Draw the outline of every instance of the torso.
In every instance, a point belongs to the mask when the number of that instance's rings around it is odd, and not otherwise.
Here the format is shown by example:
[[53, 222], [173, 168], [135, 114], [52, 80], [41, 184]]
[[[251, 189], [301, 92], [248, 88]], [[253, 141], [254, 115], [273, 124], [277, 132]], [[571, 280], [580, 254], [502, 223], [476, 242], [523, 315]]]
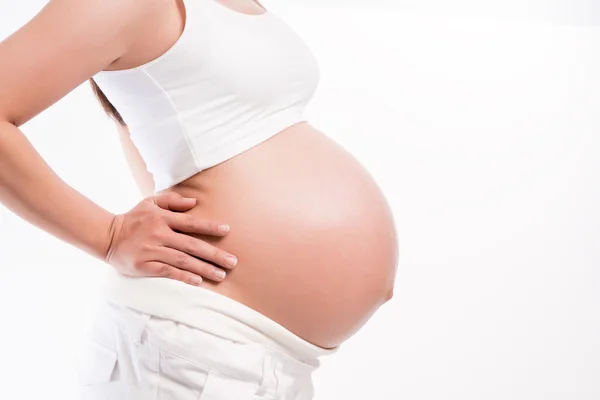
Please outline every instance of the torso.
[[334, 347], [354, 333], [391, 294], [397, 258], [396, 235], [390, 210], [379, 188], [365, 169], [348, 153], [326, 136], [308, 124], [302, 123], [291, 127], [258, 146], [234, 158], [209, 169], [170, 189], [188, 197], [193, 196], [199, 199], [198, 206], [189, 212], [202, 218], [223, 220], [231, 225], [231, 232], [223, 239], [201, 237], [237, 256], [239, 263], [222, 283], [205, 283], [205, 287], [226, 295], [259, 311], [307, 340], [324, 347]]
[[[398, 256], [396, 231], [391, 210], [382, 192], [371, 176], [351, 154], [310, 124], [303, 122], [288, 128], [260, 144], [228, 160], [201, 172], [167, 190], [198, 198], [198, 205], [188, 213], [204, 218], [223, 221], [231, 225], [231, 231], [225, 238], [201, 237], [238, 257], [238, 264], [222, 283], [203, 282], [203, 286], [252, 307], [307, 340], [322, 347], [335, 347], [355, 333], [392, 293]], [[129, 67], [115, 64], [114, 69]], [[230, 3], [233, 8], [242, 1]], [[262, 12], [256, 4], [255, 13]], [[253, 12], [246, 8], [239, 12]], [[166, 41], [163, 50], [170, 44]]]

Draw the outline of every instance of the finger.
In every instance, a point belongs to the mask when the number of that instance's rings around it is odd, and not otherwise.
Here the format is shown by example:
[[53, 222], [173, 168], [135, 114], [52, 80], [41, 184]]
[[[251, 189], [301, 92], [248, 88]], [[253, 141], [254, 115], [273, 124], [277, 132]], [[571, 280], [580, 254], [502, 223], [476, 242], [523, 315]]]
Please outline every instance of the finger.
[[146, 263], [146, 267], [148, 275], [145, 276], [162, 277], [177, 280], [188, 284], [194, 286], [198, 286], [202, 283], [203, 279], [202, 277], [187, 271], [181, 270], [165, 263], [157, 261], [154, 261]]
[[160, 247], [157, 251], [155, 258], [166, 264], [181, 270], [186, 271], [204, 278], [216, 281], [221, 281], [225, 278], [226, 274], [224, 270], [183, 252], [167, 247]]
[[179, 214], [173, 213], [168, 215], [167, 216], [167, 223], [171, 229], [187, 233], [195, 233], [213, 236], [223, 236], [227, 234], [230, 229], [229, 225], [222, 223], [203, 220], [188, 214]]
[[213, 263], [224, 268], [232, 269], [237, 263], [237, 258], [233, 255], [200, 239], [184, 234], [174, 232], [166, 236], [163, 246], [173, 249], [183, 254], [184, 253]]
[[180, 212], [184, 212], [189, 210], [193, 208], [196, 204], [197, 200], [194, 198], [187, 198], [175, 192], [167, 192], [152, 197], [154, 203], [161, 208], [171, 211]]

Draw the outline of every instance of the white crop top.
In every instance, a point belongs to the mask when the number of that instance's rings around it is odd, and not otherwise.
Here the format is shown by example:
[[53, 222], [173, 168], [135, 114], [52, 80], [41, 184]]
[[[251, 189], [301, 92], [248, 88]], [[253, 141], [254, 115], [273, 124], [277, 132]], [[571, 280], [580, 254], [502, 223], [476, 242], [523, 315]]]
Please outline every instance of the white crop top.
[[254, 15], [246, 14], [230, 9], [214, 0], [186, 0], [186, 21], [184, 31], [176, 43], [161, 56], [139, 67], [116, 71], [101, 71], [93, 78], [128, 126], [132, 139], [154, 180], [156, 192], [169, 188], [205, 169], [220, 163], [262, 142], [293, 124], [304, 121], [303, 112], [316, 89], [319, 79], [319, 69], [315, 58], [302, 39], [278, 17], [269, 11]]

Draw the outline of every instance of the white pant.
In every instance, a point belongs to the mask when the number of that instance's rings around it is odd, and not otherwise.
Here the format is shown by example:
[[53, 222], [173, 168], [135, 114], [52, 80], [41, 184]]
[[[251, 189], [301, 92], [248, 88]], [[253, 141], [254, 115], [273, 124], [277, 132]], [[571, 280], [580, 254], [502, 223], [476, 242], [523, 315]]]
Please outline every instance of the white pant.
[[[308, 342], [297, 344], [311, 350], [310, 359], [293, 357], [282, 350], [254, 338], [244, 342], [229, 339], [226, 332], [222, 335], [214, 334], [227, 329], [232, 330], [232, 325], [215, 326], [214, 320], [206, 330], [152, 315], [106, 301], [101, 301], [92, 324], [88, 329], [79, 361], [79, 376], [81, 391], [81, 400], [295, 400], [309, 400], [313, 398], [313, 388], [311, 374], [320, 364]], [[259, 323], [276, 324], [262, 315], [251, 314]], [[323, 349], [323, 354], [330, 354], [330, 350]], [[240, 322], [240, 333], [245, 330]], [[234, 302], [224, 303], [235, 306]]]

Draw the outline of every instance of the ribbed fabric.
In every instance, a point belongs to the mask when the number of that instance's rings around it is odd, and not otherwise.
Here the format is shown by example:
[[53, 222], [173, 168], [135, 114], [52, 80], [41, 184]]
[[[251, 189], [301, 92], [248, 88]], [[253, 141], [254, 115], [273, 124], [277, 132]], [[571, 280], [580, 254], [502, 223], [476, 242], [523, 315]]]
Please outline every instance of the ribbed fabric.
[[93, 76], [96, 82], [127, 123], [133, 142], [154, 179], [156, 192], [166, 189], [198, 173], [257, 145], [288, 127], [305, 120], [303, 116], [305, 107], [315, 92], [319, 79], [319, 69], [313, 54], [300, 37], [286, 24], [271, 12], [255, 15], [248, 15], [229, 9], [213, 0], [186, 0], [186, 23], [183, 33], [174, 46], [157, 58], [139, 67], [117, 71], [103, 71]]
[[279, 324], [251, 308], [220, 294], [201, 287], [192, 286], [179, 281], [165, 278], [130, 278], [111, 270], [103, 287], [103, 293], [106, 299], [113, 303], [126, 306], [152, 315], [177, 321], [231, 341], [243, 343], [259, 343], [316, 368], [320, 365], [318, 358], [336, 353], [339, 348], [327, 349], [315, 345], [303, 339]]

